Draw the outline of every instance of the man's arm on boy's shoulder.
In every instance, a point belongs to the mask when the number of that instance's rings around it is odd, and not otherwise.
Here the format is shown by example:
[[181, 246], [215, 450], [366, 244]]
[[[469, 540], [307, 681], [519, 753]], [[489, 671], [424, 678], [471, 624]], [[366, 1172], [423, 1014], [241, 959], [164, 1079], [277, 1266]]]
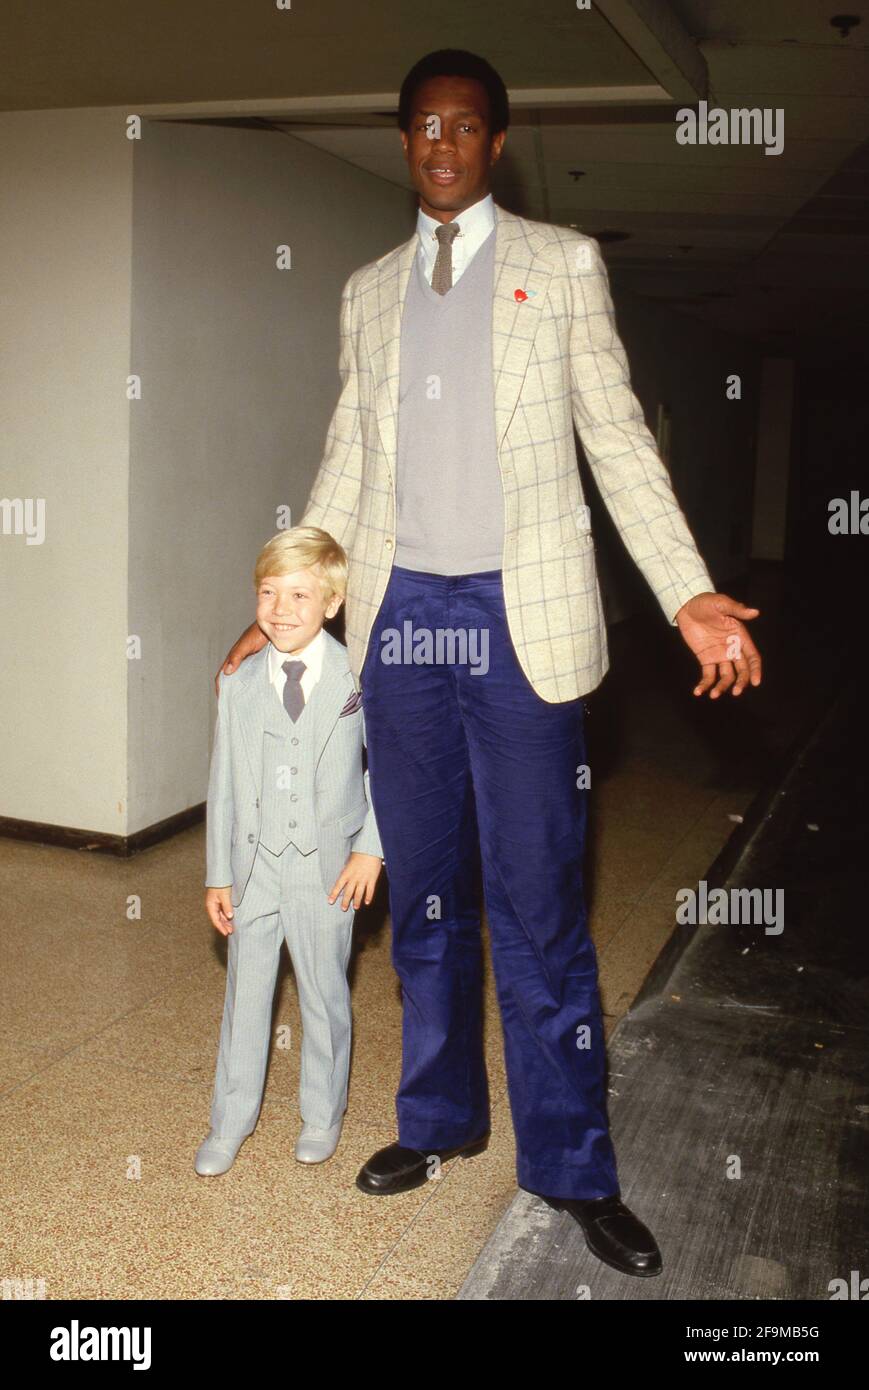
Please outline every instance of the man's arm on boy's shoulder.
[[353, 292], [354, 272], [347, 281], [342, 291], [339, 331], [339, 372], [342, 384], [340, 396], [328, 428], [324, 455], [314, 482], [300, 525], [320, 527], [330, 533], [345, 549], [349, 549], [356, 529], [362, 473], [363, 446], [359, 405], [359, 376], [356, 352], [356, 300]]
[[244, 659], [260, 650], [267, 644], [268, 639], [255, 621], [244, 631], [233, 645], [225, 658], [214, 679], [215, 692], [219, 700], [222, 686], [222, 677], [231, 675]]
[[[230, 730], [232, 715], [232, 701], [227, 690], [223, 690], [218, 706], [209, 775], [206, 812], [206, 887], [225, 887], [232, 884], [231, 853], [233, 809], [230, 751]], [[219, 678], [221, 689], [227, 678], [221, 674]]]

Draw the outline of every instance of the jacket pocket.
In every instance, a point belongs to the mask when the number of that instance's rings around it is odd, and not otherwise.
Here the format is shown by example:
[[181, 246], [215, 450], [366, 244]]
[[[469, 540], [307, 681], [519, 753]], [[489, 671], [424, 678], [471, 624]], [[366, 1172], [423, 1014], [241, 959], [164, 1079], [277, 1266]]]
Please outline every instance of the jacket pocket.
[[562, 517], [561, 530], [562, 538], [561, 553], [581, 554], [586, 551], [593, 552], [593, 538], [587, 509], [580, 505], [576, 510]]
[[355, 807], [338, 818], [338, 824], [343, 834], [347, 837], [351, 836], [362, 827], [368, 810], [368, 804], [363, 800]]

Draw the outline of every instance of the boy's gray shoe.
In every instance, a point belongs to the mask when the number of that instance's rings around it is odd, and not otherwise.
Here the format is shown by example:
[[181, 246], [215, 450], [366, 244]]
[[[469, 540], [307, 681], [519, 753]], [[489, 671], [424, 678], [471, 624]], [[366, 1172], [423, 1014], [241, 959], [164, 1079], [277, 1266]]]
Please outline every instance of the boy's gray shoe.
[[241, 1142], [235, 1144], [216, 1138], [209, 1134], [197, 1151], [195, 1162], [195, 1170], [198, 1175], [207, 1176], [219, 1175], [225, 1173], [233, 1165]]
[[308, 1164], [320, 1163], [330, 1158], [336, 1150], [342, 1130], [342, 1120], [329, 1129], [320, 1129], [304, 1123], [295, 1147], [295, 1156], [297, 1161]]

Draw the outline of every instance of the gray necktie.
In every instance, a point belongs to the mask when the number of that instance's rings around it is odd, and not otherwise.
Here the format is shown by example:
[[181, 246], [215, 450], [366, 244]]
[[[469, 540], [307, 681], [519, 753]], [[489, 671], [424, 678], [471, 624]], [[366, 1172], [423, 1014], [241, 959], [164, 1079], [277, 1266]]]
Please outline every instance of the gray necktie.
[[301, 677], [306, 668], [306, 664], [300, 660], [288, 661], [282, 663], [282, 668], [287, 677], [283, 692], [283, 704], [291, 720], [295, 723], [304, 708], [305, 700], [304, 693], [301, 686]]
[[460, 225], [454, 221], [436, 227], [435, 234], [439, 243], [439, 248], [434, 267], [431, 285], [432, 289], [439, 294], [444, 295], [452, 286], [452, 242], [460, 230]]

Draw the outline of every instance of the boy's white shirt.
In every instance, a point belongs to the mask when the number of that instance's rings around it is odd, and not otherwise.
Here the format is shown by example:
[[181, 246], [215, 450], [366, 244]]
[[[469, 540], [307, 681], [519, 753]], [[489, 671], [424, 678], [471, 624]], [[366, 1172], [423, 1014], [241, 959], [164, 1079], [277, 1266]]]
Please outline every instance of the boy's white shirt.
[[282, 704], [287, 675], [282, 668], [285, 661], [292, 660], [301, 660], [305, 662], [306, 668], [302, 675], [300, 683], [306, 702], [309, 698], [311, 691], [321, 676], [325, 641], [324, 630], [322, 626], [318, 632], [305, 647], [296, 652], [282, 653], [269, 641], [268, 664], [269, 678]]

